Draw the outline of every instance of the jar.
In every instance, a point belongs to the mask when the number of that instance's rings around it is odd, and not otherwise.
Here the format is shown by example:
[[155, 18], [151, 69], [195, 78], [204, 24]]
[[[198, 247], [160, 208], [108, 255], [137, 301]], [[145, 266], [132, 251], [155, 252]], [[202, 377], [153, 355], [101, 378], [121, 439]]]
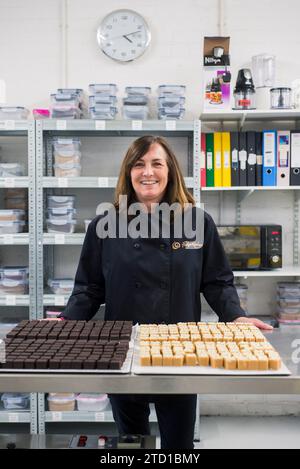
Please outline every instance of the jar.
[[291, 88], [287, 87], [279, 87], [277, 88], [271, 88], [270, 92], [271, 100], [271, 108], [274, 109], [291, 109], [292, 107], [292, 92]]

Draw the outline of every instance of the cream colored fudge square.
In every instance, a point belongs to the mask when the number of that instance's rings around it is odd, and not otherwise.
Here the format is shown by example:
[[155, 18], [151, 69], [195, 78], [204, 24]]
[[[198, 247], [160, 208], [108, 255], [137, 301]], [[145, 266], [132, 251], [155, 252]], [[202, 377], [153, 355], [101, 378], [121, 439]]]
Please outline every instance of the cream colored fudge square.
[[163, 353], [162, 360], [162, 365], [165, 366], [172, 366], [173, 364], [173, 355], [171, 354], [172, 355], [166, 354], [168, 355], [164, 354]]
[[224, 357], [224, 368], [229, 370], [233, 370], [237, 368], [237, 362], [236, 358], [235, 358], [231, 356], [227, 356], [229, 357]]
[[151, 366], [151, 358], [150, 354], [144, 354], [140, 354], [140, 365], [143, 366]]
[[184, 354], [182, 353], [180, 354], [175, 354], [173, 357], [173, 366], [183, 366], [184, 362]]
[[222, 368], [223, 366], [223, 357], [219, 355], [212, 354], [211, 356], [210, 354], [210, 366], [213, 368]]
[[190, 366], [196, 366], [197, 364], [197, 357], [195, 353], [185, 353], [185, 365]]
[[152, 366], [162, 366], [162, 355], [160, 354], [152, 354]]
[[275, 353], [271, 355], [270, 353], [269, 358], [269, 368], [273, 370], [277, 370], [280, 369], [281, 365], [281, 361], [280, 356], [276, 353]]
[[238, 370], [247, 370], [248, 368], [248, 360], [247, 358], [243, 356], [244, 357], [239, 357], [237, 361], [237, 366]]
[[209, 358], [208, 354], [203, 353], [199, 352], [197, 352], [197, 358], [199, 366], [209, 366]]

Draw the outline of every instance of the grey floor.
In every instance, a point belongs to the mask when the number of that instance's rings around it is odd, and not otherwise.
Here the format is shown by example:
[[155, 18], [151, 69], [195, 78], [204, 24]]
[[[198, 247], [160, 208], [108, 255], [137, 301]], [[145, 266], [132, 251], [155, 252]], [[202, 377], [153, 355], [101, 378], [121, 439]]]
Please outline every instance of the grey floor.
[[258, 448], [275, 449], [293, 448], [300, 449], [300, 417], [287, 416], [279, 417], [248, 417], [201, 417], [200, 424], [201, 441], [195, 444], [195, 449], [230, 449], [247, 448], [254, 449]]

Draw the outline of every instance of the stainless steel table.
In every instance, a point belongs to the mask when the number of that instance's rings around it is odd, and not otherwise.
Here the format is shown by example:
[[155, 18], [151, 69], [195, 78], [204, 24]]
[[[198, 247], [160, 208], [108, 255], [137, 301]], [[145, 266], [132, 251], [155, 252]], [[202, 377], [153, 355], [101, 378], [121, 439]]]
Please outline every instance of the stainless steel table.
[[100, 392], [120, 394], [229, 394], [300, 394], [300, 327], [285, 327], [265, 334], [280, 354], [284, 362], [293, 374], [289, 376], [235, 376], [179, 375], [136, 375], [132, 374], [122, 375], [118, 374], [112, 375], [106, 374], [82, 374], [70, 373], [66, 374], [50, 373], [16, 373], [0, 372], [0, 392]]

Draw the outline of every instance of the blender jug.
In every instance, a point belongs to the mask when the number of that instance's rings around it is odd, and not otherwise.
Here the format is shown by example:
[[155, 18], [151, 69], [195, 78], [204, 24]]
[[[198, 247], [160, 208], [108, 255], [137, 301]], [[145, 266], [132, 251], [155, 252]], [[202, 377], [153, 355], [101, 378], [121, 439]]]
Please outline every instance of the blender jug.
[[270, 54], [260, 54], [252, 57], [252, 69], [254, 82], [256, 89], [256, 104], [258, 109], [270, 109], [270, 89], [274, 86], [275, 78], [275, 56]]

